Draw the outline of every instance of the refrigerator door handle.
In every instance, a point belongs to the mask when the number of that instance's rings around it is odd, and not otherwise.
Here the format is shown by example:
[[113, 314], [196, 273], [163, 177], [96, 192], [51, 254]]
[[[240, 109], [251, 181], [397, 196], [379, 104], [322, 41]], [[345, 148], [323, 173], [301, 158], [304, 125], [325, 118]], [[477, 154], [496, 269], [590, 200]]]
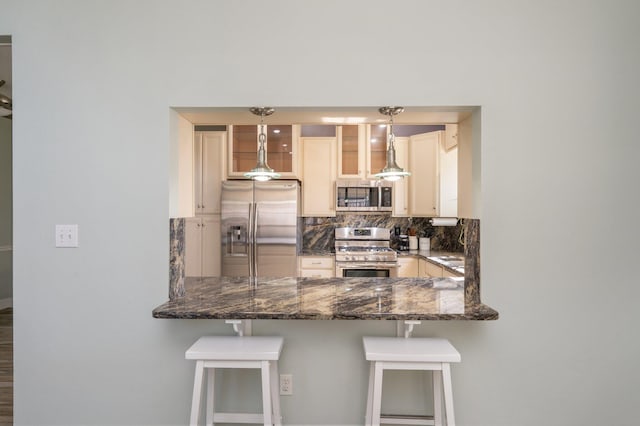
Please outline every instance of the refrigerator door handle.
[[250, 250], [251, 248], [250, 269], [250, 277], [258, 277], [257, 264], [257, 203], [255, 202], [251, 204], [250, 218], [251, 234], [251, 243]]

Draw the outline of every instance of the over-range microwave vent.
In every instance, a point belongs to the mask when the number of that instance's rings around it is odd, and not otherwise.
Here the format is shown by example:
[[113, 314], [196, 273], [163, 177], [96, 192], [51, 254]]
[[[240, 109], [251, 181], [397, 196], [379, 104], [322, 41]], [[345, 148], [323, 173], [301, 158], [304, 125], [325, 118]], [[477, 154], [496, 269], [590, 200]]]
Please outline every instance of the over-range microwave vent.
[[382, 180], [338, 180], [336, 183], [336, 211], [359, 212], [391, 212], [393, 208], [393, 183]]

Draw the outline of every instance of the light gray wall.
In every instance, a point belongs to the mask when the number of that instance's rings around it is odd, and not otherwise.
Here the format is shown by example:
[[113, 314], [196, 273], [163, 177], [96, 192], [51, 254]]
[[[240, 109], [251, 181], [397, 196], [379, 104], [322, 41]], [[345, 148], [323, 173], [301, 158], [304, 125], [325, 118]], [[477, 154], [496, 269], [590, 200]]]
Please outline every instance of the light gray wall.
[[11, 298], [12, 294], [12, 151], [11, 120], [4, 118], [0, 118], [0, 300]]
[[[503, 0], [437, 1], [207, 1], [67, 2], [2, 0], [0, 6], [0, 34], [14, 35], [14, 195], [15, 417], [17, 425], [161, 425], [187, 424], [193, 365], [183, 359], [185, 349], [201, 334], [230, 332], [220, 321], [154, 320], [150, 310], [168, 297], [169, 106], [336, 105], [482, 105], [482, 298], [500, 311], [501, 319], [491, 323], [435, 322], [420, 326], [417, 335], [447, 336], [459, 349], [464, 361], [453, 369], [457, 421], [461, 425], [637, 425], [640, 346], [637, 336], [639, 288], [634, 266], [637, 257], [639, 156], [637, 137], [639, 54], [638, 2], [618, 0], [508, 1]], [[295, 396], [282, 399], [285, 424], [361, 424], [367, 377], [359, 338], [365, 334], [393, 334], [392, 323], [369, 321], [358, 322], [266, 321], [255, 324], [256, 334], [281, 333], [287, 341], [280, 370], [294, 374]], [[79, 223], [79, 249], [54, 249], [53, 238], [55, 223]]]

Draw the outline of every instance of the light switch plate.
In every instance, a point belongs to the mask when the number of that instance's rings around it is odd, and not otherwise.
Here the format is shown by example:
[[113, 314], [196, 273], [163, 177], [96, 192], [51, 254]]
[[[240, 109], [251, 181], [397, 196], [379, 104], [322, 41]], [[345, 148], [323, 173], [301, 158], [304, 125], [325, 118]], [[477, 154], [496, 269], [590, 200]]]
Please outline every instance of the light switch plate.
[[56, 247], [71, 248], [78, 247], [78, 224], [71, 224], [69, 225], [56, 225], [55, 230]]

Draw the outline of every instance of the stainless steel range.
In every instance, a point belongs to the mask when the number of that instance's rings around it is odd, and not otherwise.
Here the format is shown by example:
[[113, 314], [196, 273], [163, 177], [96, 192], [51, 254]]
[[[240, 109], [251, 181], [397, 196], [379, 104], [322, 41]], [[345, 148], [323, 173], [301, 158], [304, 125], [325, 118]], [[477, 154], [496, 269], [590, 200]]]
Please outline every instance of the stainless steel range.
[[397, 253], [390, 246], [390, 230], [385, 228], [366, 227], [362, 228], [335, 228], [335, 235], [336, 277], [396, 277], [398, 268]]

